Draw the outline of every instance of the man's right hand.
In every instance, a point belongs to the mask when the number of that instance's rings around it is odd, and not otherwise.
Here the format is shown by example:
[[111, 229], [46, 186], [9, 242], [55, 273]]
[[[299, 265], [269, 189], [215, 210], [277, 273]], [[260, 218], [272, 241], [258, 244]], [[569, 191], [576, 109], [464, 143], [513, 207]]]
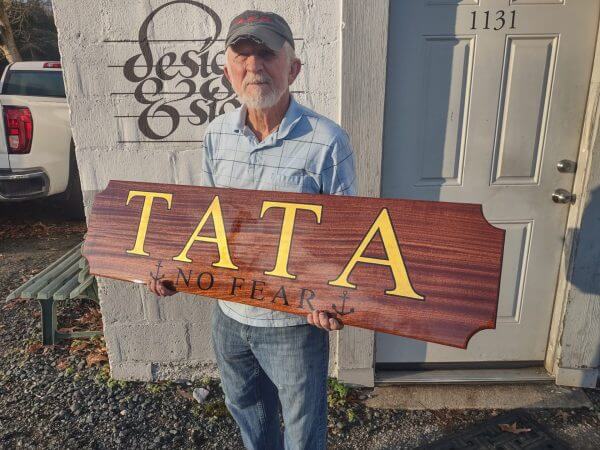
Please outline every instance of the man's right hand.
[[171, 296], [178, 292], [174, 289], [171, 287], [173, 286], [171, 282], [160, 280], [150, 279], [148, 282], [148, 287], [151, 292], [157, 295], [162, 296]]

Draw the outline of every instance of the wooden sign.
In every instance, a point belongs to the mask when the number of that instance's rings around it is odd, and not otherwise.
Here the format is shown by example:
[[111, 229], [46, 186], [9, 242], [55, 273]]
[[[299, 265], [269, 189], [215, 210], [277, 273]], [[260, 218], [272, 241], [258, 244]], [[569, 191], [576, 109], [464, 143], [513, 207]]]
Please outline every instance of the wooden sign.
[[505, 231], [492, 227], [483, 217], [480, 205], [212, 188], [118, 181], [111, 181], [106, 190], [96, 195], [83, 252], [94, 275], [145, 283], [152, 277], [170, 282], [179, 291], [303, 315], [315, 309], [329, 311], [345, 324], [462, 348], [476, 331], [495, 327]]

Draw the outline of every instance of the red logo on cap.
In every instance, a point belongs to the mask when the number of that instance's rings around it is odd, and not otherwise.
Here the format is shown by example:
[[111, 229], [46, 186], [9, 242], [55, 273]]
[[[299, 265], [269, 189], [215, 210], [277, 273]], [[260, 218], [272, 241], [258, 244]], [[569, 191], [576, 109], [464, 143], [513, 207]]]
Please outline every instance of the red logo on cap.
[[237, 25], [252, 23], [271, 23], [272, 21], [271, 17], [265, 16], [260, 17], [258, 16], [249, 16], [246, 18], [239, 18], [233, 22]]

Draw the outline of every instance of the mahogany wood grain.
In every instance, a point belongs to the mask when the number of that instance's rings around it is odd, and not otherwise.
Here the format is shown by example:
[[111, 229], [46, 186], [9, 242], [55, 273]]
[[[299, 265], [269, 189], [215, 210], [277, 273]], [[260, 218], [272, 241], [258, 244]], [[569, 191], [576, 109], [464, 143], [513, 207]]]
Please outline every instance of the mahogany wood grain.
[[[495, 328], [505, 232], [492, 226], [483, 218], [481, 205], [406, 200], [285, 193], [118, 181], [111, 181], [106, 190], [96, 195], [83, 252], [94, 275], [144, 283], [156, 276], [169, 281], [180, 291], [302, 315], [306, 315], [312, 308], [329, 311], [346, 324], [465, 349], [471, 336], [479, 330]], [[411, 285], [424, 300], [385, 294], [395, 285], [391, 269], [387, 266], [358, 262], [348, 279], [356, 288], [345, 288], [327, 284], [341, 274], [383, 208], [387, 208]], [[231, 260], [238, 270], [212, 266], [220, 257], [216, 243], [195, 241], [188, 253], [191, 263], [175, 261], [213, 200], [216, 194], [219, 198]], [[304, 210], [297, 211], [287, 270], [295, 279], [283, 278], [264, 274], [274, 268], [279, 245], [284, 209], [271, 208], [260, 217], [264, 201], [287, 202], [322, 205], [320, 225], [314, 213]], [[133, 197], [127, 205], [129, 191], [172, 193], [171, 210], [164, 199], [154, 199], [144, 244], [145, 256], [127, 253], [136, 241], [144, 197]], [[380, 234], [376, 234], [362, 256], [383, 260], [387, 258]], [[208, 220], [200, 235], [215, 236], [214, 220]]]

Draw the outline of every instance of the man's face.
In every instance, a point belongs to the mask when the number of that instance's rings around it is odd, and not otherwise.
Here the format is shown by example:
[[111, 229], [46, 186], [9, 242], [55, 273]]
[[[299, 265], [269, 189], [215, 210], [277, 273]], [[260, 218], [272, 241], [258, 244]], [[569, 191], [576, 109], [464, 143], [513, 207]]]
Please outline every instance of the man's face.
[[294, 81], [300, 69], [300, 64], [297, 59], [290, 61], [285, 49], [283, 48], [276, 52], [263, 45], [253, 41], [244, 39], [230, 46], [226, 53], [225, 75], [232, 85], [240, 100], [250, 108], [261, 109], [273, 106], [288, 90], [289, 85]]

